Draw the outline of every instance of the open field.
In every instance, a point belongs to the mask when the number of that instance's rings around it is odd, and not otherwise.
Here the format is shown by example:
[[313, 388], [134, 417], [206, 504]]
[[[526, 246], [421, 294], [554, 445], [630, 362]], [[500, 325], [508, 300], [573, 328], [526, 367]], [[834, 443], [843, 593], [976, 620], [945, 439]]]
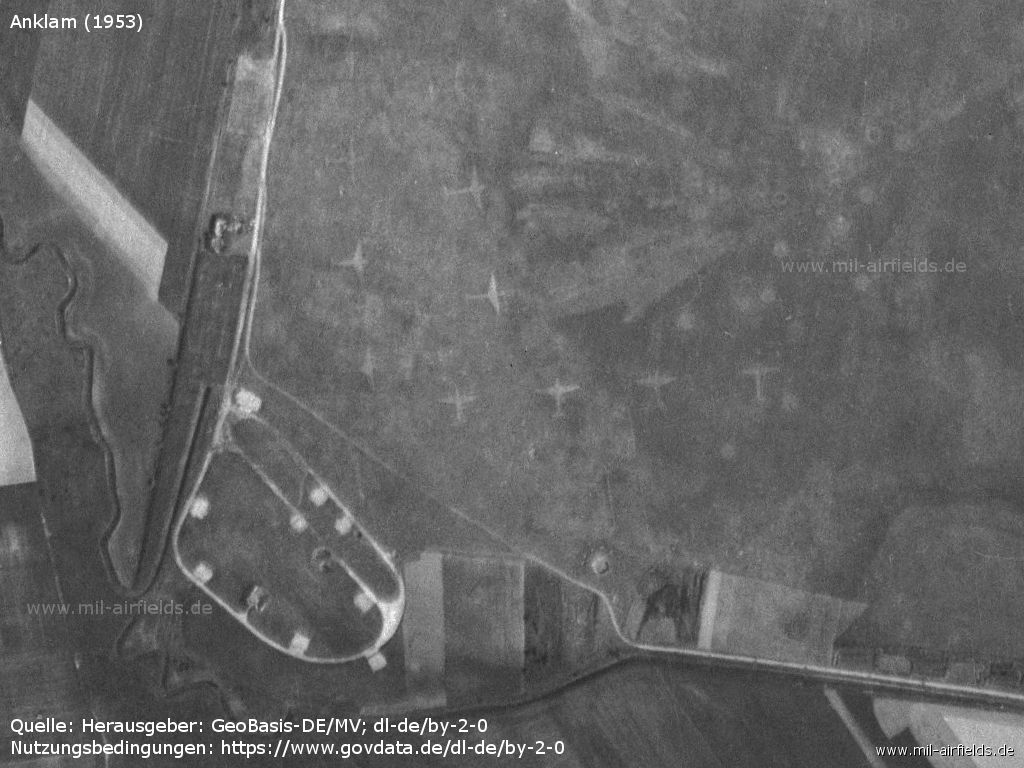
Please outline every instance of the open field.
[[[946, 3], [940, 12], [820, 11], [803, 4], [690, 3], [688, 28], [662, 4], [633, 16], [614, 2], [605, 16], [574, 4], [496, 9], [466, 2], [435, 9], [394, 0], [336, 16], [315, 2], [288, 7], [289, 53], [269, 169], [267, 221], [245, 379], [298, 414], [278, 426], [313, 464], [349, 463], [352, 450], [327, 448], [314, 432], [373, 456], [511, 551], [527, 553], [609, 596], [621, 622], [686, 567], [707, 567], [805, 592], [864, 602], [877, 550], [904, 507], [922, 502], [940, 518], [947, 502], [1024, 499], [1012, 468], [1024, 453], [1019, 265], [1011, 258], [1020, 218], [1002, 216], [1020, 203], [1017, 165], [1001, 159], [1020, 155], [1013, 86], [1024, 65], [1013, 37], [985, 24], [943, 65], [925, 54], [959, 34], [962, 6]], [[383, 510], [370, 510], [366, 524], [401, 554], [410, 528]], [[952, 272], [879, 267], [901, 259], [961, 264]], [[988, 19], [1016, 19], [1019, 11], [984, 3]], [[1006, 637], [1014, 627], [995, 618], [991, 632]], [[981, 572], [984, 563], [967, 557], [964, 573]], [[425, 523], [418, 528], [430, 541], [444, 536]], [[347, 468], [334, 481], [353, 483]]]

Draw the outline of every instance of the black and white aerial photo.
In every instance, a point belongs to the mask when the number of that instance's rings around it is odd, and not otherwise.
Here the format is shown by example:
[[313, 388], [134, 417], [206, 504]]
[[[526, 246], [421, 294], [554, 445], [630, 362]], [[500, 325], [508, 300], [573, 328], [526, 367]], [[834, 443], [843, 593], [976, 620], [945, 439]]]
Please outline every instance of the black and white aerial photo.
[[0, 0], [0, 768], [307, 766], [613, 768], [1024, 768], [1024, 4], [1017, 0]]

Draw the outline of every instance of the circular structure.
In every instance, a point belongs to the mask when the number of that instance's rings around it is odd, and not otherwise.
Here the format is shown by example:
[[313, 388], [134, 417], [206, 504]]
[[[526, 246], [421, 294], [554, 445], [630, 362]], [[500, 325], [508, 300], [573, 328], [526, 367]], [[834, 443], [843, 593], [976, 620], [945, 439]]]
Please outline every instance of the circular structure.
[[331, 553], [327, 548], [321, 546], [314, 549], [311, 558], [312, 565], [320, 572], [326, 572], [332, 569], [332, 565], [333, 557]]
[[245, 389], [239, 389], [235, 394], [234, 400], [237, 411], [244, 416], [252, 416], [259, 412], [262, 405], [262, 400], [257, 394]]
[[688, 332], [692, 331], [696, 328], [697, 322], [696, 314], [692, 307], [688, 305], [680, 309], [677, 315], [675, 324], [677, 329], [684, 332]]
[[598, 550], [590, 557], [589, 565], [592, 572], [596, 575], [600, 576], [608, 573], [611, 566], [608, 555], [602, 550]]
[[838, 214], [830, 220], [828, 225], [829, 233], [834, 239], [844, 239], [849, 235], [851, 227], [851, 223], [847, 217], [841, 214]]
[[206, 518], [210, 510], [210, 504], [209, 499], [201, 495], [197, 495], [189, 505], [188, 513], [192, 517], [200, 520]]
[[894, 141], [894, 146], [897, 151], [902, 152], [909, 152], [915, 147], [916, 141], [914, 135], [908, 131], [897, 136]]
[[318, 486], [311, 490], [309, 496], [310, 502], [317, 507], [321, 507], [326, 504], [329, 498], [328, 490], [322, 486]]
[[865, 205], [872, 205], [876, 200], [876, 194], [873, 188], [868, 185], [862, 185], [857, 192], [857, 197], [860, 202]]

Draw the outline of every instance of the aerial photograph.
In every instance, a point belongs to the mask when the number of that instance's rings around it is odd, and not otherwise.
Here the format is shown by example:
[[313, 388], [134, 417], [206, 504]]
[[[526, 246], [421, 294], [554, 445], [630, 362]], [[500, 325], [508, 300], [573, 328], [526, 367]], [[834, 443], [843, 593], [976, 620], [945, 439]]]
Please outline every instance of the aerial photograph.
[[0, 0], [0, 768], [324, 767], [743, 768], [1024, 768], [1024, 0]]

